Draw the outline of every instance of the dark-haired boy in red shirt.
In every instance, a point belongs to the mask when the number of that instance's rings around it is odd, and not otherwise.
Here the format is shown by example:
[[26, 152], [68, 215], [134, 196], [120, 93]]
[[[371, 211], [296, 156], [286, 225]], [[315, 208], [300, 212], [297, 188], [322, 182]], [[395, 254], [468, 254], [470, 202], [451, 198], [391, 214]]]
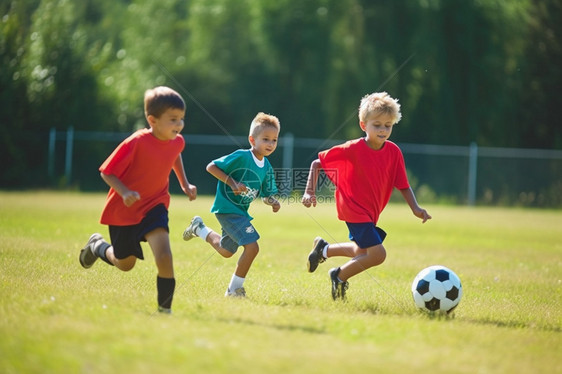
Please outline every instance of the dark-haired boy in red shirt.
[[158, 311], [170, 314], [175, 285], [172, 256], [169, 239], [168, 212], [170, 197], [168, 189], [170, 171], [174, 171], [185, 194], [192, 200], [196, 198], [197, 188], [188, 182], [181, 157], [186, 142], [180, 133], [184, 127], [185, 103], [177, 92], [167, 87], [158, 87], [146, 91], [144, 99], [145, 115], [151, 129], [138, 130], [122, 142], [99, 168], [102, 178], [110, 187], [105, 206], [101, 218], [101, 223], [109, 226], [111, 244], [104, 240], [100, 234], [94, 233], [80, 253], [79, 259], [83, 268], [90, 268], [98, 258], [123, 271], [130, 271], [134, 266], [137, 259], [144, 259], [140, 242], [147, 241], [153, 252], [158, 270], [157, 281], [157, 289]]

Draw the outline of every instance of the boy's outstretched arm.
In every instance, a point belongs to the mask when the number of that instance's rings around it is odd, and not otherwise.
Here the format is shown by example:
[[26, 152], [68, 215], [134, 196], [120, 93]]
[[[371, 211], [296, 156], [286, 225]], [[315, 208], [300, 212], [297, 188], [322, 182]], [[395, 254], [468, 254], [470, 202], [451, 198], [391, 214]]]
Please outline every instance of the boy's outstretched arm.
[[221, 169], [212, 162], [207, 165], [206, 170], [212, 175], [219, 180], [223, 182], [229, 186], [233, 191], [236, 196], [247, 191], [247, 187], [246, 185], [235, 180], [227, 174]]
[[432, 218], [425, 209], [421, 208], [418, 204], [413, 191], [410, 186], [409, 188], [400, 190], [404, 199], [410, 207], [414, 215], [419, 218], [422, 219], [422, 223], [424, 223], [428, 220]]
[[122, 197], [125, 206], [129, 207], [141, 198], [139, 193], [137, 191], [133, 191], [123, 184], [121, 180], [116, 176], [112, 174], [104, 174], [102, 171], [100, 174], [102, 179]]
[[174, 163], [173, 168], [181, 187], [185, 194], [189, 197], [190, 201], [194, 200], [197, 196], [197, 189], [195, 185], [190, 184], [187, 178], [183, 164], [181, 155], [178, 156]]
[[315, 207], [317, 203], [315, 194], [317, 183], [319, 173], [322, 168], [320, 160], [316, 158], [311, 164], [306, 187], [305, 191], [301, 200], [302, 204], [306, 207], [314, 206]]

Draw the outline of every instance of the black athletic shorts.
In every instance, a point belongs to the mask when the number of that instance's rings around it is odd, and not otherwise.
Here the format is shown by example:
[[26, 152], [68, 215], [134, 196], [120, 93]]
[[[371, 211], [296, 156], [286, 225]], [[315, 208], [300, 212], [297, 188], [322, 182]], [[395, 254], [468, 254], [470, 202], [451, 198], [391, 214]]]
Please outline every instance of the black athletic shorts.
[[158, 228], [165, 228], [169, 233], [168, 220], [168, 212], [163, 204], [159, 204], [149, 211], [139, 224], [127, 226], [109, 226], [109, 231], [112, 245], [114, 249], [114, 254], [117, 259], [123, 259], [132, 255], [140, 259], [144, 259], [142, 248], [140, 242], [146, 242], [145, 235], [150, 232]]

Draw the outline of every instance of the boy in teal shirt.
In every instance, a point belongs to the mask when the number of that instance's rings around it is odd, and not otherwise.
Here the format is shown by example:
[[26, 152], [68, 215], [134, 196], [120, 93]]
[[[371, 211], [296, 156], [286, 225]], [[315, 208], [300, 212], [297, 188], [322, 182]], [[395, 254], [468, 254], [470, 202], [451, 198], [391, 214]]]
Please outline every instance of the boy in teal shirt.
[[277, 146], [280, 129], [280, 123], [277, 117], [259, 112], [252, 122], [249, 135], [250, 149], [241, 149], [213, 161], [207, 165], [207, 171], [218, 179], [216, 194], [211, 212], [215, 214], [221, 226], [222, 236], [207, 227], [199, 216], [195, 216], [184, 232], [183, 238], [187, 241], [197, 236], [205, 240], [220, 254], [226, 258], [232, 257], [237, 251], [239, 246], [243, 246], [244, 250], [240, 257], [236, 268], [226, 292], [225, 296], [245, 297], [245, 290], [243, 286], [247, 274], [259, 251], [258, 240], [260, 236], [250, 222], [253, 218], [248, 214], [249, 205], [255, 198], [259, 197], [276, 212], [280, 209], [280, 203], [274, 196], [277, 192], [273, 170], [271, 165], [266, 157], [272, 154]]

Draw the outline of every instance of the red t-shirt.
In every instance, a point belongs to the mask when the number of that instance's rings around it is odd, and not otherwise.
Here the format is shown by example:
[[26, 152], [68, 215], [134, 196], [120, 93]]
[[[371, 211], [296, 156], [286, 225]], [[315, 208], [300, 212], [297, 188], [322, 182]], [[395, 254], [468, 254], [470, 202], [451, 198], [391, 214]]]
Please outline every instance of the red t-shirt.
[[364, 138], [360, 138], [345, 143], [319, 153], [319, 157], [323, 169], [332, 182], [336, 187], [335, 195], [338, 218], [343, 221], [351, 223], [359, 223], [372, 222], [376, 224], [382, 211], [390, 199], [393, 188], [404, 189], [409, 187], [403, 156], [398, 146], [394, 143], [387, 140], [381, 150], [374, 150], [368, 146]]
[[121, 197], [114, 189], [110, 188], [100, 222], [107, 225], [126, 226], [140, 223], [148, 211], [159, 204], [164, 204], [167, 209], [170, 201], [169, 188], [169, 175], [177, 158], [183, 150], [185, 145], [184, 138], [180, 135], [169, 141], [162, 141], [153, 136], [149, 129], [141, 129], [132, 134], [119, 145], [100, 167], [99, 171], [108, 175], [115, 175], [128, 188], [140, 194], [140, 199], [131, 206], [126, 208]]

